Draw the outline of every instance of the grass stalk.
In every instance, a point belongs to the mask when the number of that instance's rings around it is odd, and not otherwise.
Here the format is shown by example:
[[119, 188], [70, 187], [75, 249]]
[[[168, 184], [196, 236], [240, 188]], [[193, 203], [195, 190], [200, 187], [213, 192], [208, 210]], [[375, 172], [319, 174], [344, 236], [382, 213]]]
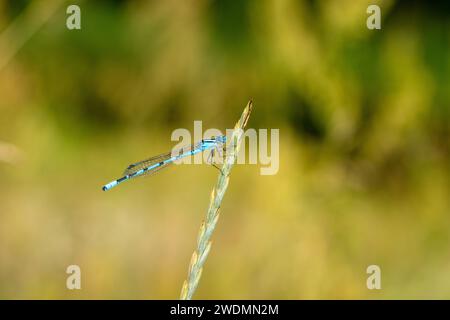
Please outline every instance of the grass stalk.
[[229, 182], [229, 178], [231, 170], [236, 161], [239, 151], [245, 127], [248, 121], [252, 108], [252, 101], [249, 101], [234, 129], [229, 143], [228, 144], [223, 166], [219, 174], [217, 182], [211, 194], [209, 207], [205, 218], [201, 225], [197, 241], [197, 247], [192, 255], [188, 271], [187, 279], [184, 281], [180, 297], [181, 300], [190, 300], [195, 292], [202, 274], [203, 267], [209, 253], [211, 246], [211, 238], [219, 217], [219, 210]]

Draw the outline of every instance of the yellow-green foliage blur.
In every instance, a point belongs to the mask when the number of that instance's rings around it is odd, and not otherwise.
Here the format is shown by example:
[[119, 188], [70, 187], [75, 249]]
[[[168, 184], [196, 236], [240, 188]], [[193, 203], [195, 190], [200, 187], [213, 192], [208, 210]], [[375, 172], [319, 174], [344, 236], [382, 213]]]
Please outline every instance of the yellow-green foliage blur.
[[[81, 30], [67, 30], [66, 1], [0, 1], [0, 298], [50, 298], [67, 299], [112, 298], [165, 299], [178, 298], [218, 172], [209, 165], [179, 165], [151, 177], [130, 182], [103, 193], [100, 186], [118, 177], [129, 163], [170, 150], [175, 143], [169, 138], [176, 128], [193, 129], [193, 120], [203, 120], [203, 128], [232, 128], [250, 97], [255, 105], [247, 128], [280, 130], [279, 169], [277, 175], [260, 175], [261, 164], [234, 166], [210, 252], [195, 298], [211, 299], [400, 298], [450, 298], [450, 145], [450, 8], [445, 1], [300, 1], [278, 0], [230, 1], [70, 1], [81, 7]], [[367, 6], [374, 3], [381, 7], [381, 31], [366, 28]], [[380, 265], [382, 290], [367, 290], [368, 265]], [[81, 290], [67, 290], [68, 265], [81, 266]]]

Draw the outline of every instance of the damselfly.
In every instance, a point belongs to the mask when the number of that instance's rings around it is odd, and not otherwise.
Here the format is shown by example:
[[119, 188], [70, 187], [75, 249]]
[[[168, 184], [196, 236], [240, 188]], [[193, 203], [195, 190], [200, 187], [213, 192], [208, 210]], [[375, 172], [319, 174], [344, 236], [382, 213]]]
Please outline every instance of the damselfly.
[[216, 149], [219, 153], [223, 149], [226, 143], [226, 136], [219, 136], [208, 139], [204, 139], [189, 146], [183, 147], [168, 153], [163, 154], [129, 165], [124, 172], [122, 177], [103, 186], [103, 191], [107, 191], [121, 183], [130, 179], [155, 173], [168, 166], [178, 160], [182, 158], [196, 154], [210, 149], [212, 157]]

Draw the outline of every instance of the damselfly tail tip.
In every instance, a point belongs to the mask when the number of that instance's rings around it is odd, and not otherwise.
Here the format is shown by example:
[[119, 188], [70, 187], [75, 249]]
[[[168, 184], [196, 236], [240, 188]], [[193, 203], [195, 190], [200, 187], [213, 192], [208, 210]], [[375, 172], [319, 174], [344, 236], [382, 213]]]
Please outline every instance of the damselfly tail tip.
[[122, 181], [126, 179], [126, 177], [123, 177], [123, 178], [113, 181], [103, 186], [102, 189], [103, 191], [107, 191], [116, 186]]

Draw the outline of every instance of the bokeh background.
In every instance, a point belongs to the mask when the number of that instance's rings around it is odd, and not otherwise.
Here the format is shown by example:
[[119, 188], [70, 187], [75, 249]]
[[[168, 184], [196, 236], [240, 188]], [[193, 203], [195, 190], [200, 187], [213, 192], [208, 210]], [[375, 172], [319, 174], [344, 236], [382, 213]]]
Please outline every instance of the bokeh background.
[[[302, 1], [276, 0], [228, 1], [33, 1], [0, 1], [0, 298], [81, 299], [102, 298], [177, 299], [218, 172], [207, 165], [178, 166], [147, 179], [138, 179], [104, 194], [100, 186], [119, 176], [127, 164], [171, 149], [170, 133], [177, 128], [193, 129], [193, 120], [203, 120], [203, 128], [232, 128], [250, 97], [255, 102], [249, 128], [280, 128], [280, 167], [277, 175], [261, 177], [258, 165], [239, 165], [234, 168], [213, 239], [213, 245], [195, 298], [209, 299], [307, 299], [450, 298], [449, 110], [450, 98], [450, 7], [446, 1]], [[74, 263], [82, 267], [82, 290], [66, 290], [66, 267]], [[382, 267], [382, 290], [366, 289], [366, 268], [373, 263]], [[381, 6], [382, 30], [366, 29], [367, 5]], [[80, 5], [82, 30], [66, 29], [67, 5]]]

